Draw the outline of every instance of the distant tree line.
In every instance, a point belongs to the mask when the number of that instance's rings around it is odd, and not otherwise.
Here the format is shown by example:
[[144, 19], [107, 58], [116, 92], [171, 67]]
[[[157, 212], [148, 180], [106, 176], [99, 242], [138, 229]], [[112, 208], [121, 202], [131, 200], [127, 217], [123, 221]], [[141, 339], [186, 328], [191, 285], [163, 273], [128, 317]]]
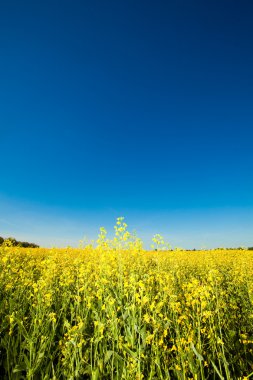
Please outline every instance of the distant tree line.
[[11, 246], [15, 246], [29, 248], [38, 248], [39, 246], [33, 243], [18, 241], [14, 238], [12, 237], [4, 238], [0, 236], [0, 246], [4, 245]]
[[[225, 247], [219, 247], [221, 248], [217, 248], [203, 249], [206, 250], [253, 250], [253, 247], [229, 247], [223, 248]], [[195, 249], [186, 249], [186, 251], [202, 251], [202, 249], [197, 249], [193, 248]]]

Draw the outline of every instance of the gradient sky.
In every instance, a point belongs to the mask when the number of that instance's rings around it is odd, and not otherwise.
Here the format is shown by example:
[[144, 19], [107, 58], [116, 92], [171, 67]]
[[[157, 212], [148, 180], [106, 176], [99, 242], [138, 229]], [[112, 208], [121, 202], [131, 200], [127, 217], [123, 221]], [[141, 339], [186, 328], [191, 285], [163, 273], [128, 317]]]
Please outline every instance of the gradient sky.
[[147, 243], [155, 233], [161, 233], [174, 245], [189, 248], [228, 246], [253, 246], [253, 10], [253, 1], [196, 0], [160, 1], [78, 1], [16, 1], [9, 0], [0, 5], [0, 161], [1, 165], [0, 188], [0, 236], [13, 236], [21, 240], [33, 241], [45, 246], [77, 245], [84, 235], [91, 239], [95, 237], [101, 225], [111, 230], [117, 216], [125, 216], [131, 230], [135, 228]]

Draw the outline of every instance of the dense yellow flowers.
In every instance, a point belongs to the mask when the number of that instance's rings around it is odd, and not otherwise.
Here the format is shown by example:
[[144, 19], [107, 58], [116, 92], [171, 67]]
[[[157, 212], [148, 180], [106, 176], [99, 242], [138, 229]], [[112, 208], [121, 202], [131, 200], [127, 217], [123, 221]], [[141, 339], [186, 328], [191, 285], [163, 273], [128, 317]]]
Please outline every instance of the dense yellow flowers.
[[[1, 247], [0, 252], [0, 354], [0, 369], [1, 379], [102, 379], [232, 379], [248, 379], [253, 374], [253, 253], [247, 250], [181, 251], [160, 251], [148, 252], [143, 250], [138, 240], [132, 240], [132, 249], [127, 249], [125, 244], [128, 239], [126, 227], [121, 219], [115, 229], [121, 244], [116, 249], [108, 244], [105, 230], [101, 228], [97, 248], [88, 247], [83, 249], [28, 249], [13, 247]], [[156, 235], [156, 244], [160, 241]]]

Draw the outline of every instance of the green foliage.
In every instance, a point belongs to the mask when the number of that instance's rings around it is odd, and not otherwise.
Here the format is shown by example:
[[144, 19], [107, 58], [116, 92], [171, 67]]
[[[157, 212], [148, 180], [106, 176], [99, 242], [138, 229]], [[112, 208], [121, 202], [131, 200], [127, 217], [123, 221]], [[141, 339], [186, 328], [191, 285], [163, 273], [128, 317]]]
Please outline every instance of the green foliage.
[[33, 243], [18, 241], [15, 238], [11, 237], [6, 238], [0, 237], [0, 246], [10, 247], [14, 247], [19, 246], [17, 247], [32, 248], [38, 248], [39, 246]]

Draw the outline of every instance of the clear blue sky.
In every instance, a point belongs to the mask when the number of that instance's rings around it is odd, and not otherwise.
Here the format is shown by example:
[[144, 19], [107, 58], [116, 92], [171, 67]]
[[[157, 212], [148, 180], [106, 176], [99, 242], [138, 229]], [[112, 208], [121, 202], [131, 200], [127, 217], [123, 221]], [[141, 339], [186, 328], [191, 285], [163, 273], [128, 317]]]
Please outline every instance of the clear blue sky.
[[127, 221], [146, 241], [159, 231], [176, 245], [186, 247], [253, 245], [253, 5], [252, 1], [195, 1], [182, 0], [176, 1], [54, 1], [10, 1], [1, 3], [0, 22], [0, 130], [1, 141], [0, 158], [1, 166], [0, 189], [0, 236], [11, 235], [24, 240], [34, 240], [43, 246], [75, 244], [86, 234], [92, 239], [101, 225], [111, 228], [117, 216], [125, 216]]

